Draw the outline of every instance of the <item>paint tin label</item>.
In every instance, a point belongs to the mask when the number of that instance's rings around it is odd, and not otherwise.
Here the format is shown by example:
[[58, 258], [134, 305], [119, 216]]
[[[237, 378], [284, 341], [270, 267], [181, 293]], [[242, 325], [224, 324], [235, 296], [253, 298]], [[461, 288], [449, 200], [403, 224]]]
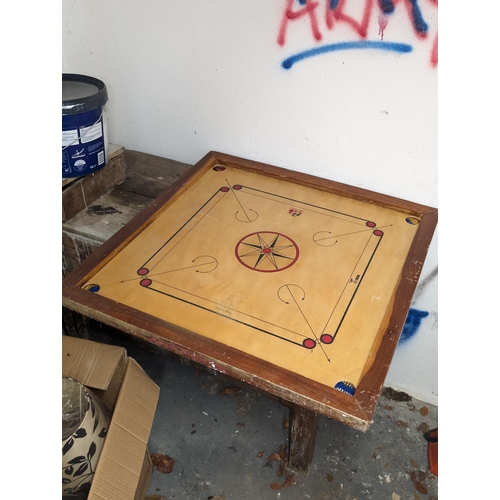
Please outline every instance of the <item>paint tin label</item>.
[[106, 154], [105, 150], [107, 146], [105, 142], [105, 116], [103, 108], [99, 108], [84, 113], [62, 116], [62, 177], [65, 178], [82, 176], [90, 174], [105, 166]]

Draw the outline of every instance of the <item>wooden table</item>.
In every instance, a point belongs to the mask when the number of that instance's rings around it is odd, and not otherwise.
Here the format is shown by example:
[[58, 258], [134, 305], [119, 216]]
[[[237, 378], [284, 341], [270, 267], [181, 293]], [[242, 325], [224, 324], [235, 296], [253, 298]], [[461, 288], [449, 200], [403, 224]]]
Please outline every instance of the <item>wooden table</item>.
[[307, 471], [312, 460], [319, 413], [366, 432], [400, 335], [437, 220], [437, 209], [276, 167], [212, 151], [199, 161], [63, 280], [63, 306], [71, 309], [277, 397], [291, 406], [291, 430], [288, 462], [292, 469]]

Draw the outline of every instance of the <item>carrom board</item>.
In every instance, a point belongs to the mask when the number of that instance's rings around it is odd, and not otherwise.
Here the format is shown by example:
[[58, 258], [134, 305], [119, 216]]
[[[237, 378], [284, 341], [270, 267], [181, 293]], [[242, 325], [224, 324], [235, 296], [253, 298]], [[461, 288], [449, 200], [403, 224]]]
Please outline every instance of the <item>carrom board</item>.
[[209, 153], [182, 178], [98, 251], [65, 288], [66, 305], [135, 334], [289, 400], [362, 429], [367, 427], [409, 308], [410, 302], [438, 217], [435, 209], [295, 172], [218, 153]]

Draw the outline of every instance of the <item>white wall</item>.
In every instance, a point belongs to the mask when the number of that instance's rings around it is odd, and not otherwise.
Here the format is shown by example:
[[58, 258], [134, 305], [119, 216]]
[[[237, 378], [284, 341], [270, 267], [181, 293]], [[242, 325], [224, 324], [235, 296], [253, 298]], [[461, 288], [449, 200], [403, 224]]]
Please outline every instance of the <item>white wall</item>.
[[[432, 50], [437, 36], [437, 0], [418, 0], [417, 5], [428, 28], [425, 36], [415, 28], [408, 2], [394, 0], [395, 11], [379, 20], [380, 10], [378, 1], [347, 0], [339, 3], [332, 27], [327, 26], [328, 0], [317, 0], [317, 7], [308, 14], [287, 23], [284, 43], [279, 44], [280, 27], [289, 1], [285, 0], [182, 0], [133, 0], [83, 1], [63, 0], [62, 32], [63, 72], [84, 73], [104, 80], [110, 97], [107, 105], [109, 140], [125, 147], [193, 164], [212, 149], [300, 171], [437, 207], [437, 62]], [[428, 313], [413, 336], [399, 346], [385, 384], [437, 405], [438, 391], [437, 368], [437, 233], [428, 253], [412, 308]], [[306, 58], [285, 69], [280, 65], [285, 59], [308, 49], [325, 47], [345, 42], [381, 41], [381, 24], [386, 22], [383, 39], [386, 48], [405, 49], [409, 52], [351, 47]], [[346, 17], [361, 20], [364, 6], [368, 6], [366, 35]], [[294, 13], [304, 8], [299, 0], [289, 0]]]

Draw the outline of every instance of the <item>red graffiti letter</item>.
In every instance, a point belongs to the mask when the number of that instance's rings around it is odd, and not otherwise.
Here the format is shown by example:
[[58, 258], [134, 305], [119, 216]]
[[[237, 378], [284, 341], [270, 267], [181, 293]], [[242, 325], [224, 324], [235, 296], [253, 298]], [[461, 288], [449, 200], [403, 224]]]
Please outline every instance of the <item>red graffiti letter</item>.
[[433, 67], [437, 66], [438, 62], [438, 36], [436, 33], [435, 41], [434, 39], [430, 60], [431, 66]]
[[[326, 23], [329, 29], [333, 28], [334, 18], [338, 21], [342, 21], [346, 22], [352, 26], [360, 36], [362, 38], [366, 38], [372, 10], [373, 0], [365, 0], [365, 5], [361, 21], [359, 22], [344, 13], [344, 7], [346, 3], [346, 0], [339, 0], [338, 3], [334, 2], [326, 2]], [[335, 5], [334, 9], [331, 5]]]
[[[430, 62], [432, 67], [436, 67], [438, 63], [438, 35], [436, 32], [436, 34], [431, 52]], [[436, 5], [436, 8], [438, 5], [438, 0], [430, 0], [430, 2]]]
[[284, 13], [281, 24], [278, 39], [278, 44], [283, 46], [285, 43], [285, 35], [288, 22], [299, 18], [305, 15], [309, 15], [312, 30], [314, 38], [318, 41], [321, 40], [322, 36], [318, 28], [317, 17], [316, 19], [315, 10], [319, 4], [312, 0], [306, 0], [306, 6], [297, 11], [292, 11], [292, 5], [295, 0], [288, 0]]

